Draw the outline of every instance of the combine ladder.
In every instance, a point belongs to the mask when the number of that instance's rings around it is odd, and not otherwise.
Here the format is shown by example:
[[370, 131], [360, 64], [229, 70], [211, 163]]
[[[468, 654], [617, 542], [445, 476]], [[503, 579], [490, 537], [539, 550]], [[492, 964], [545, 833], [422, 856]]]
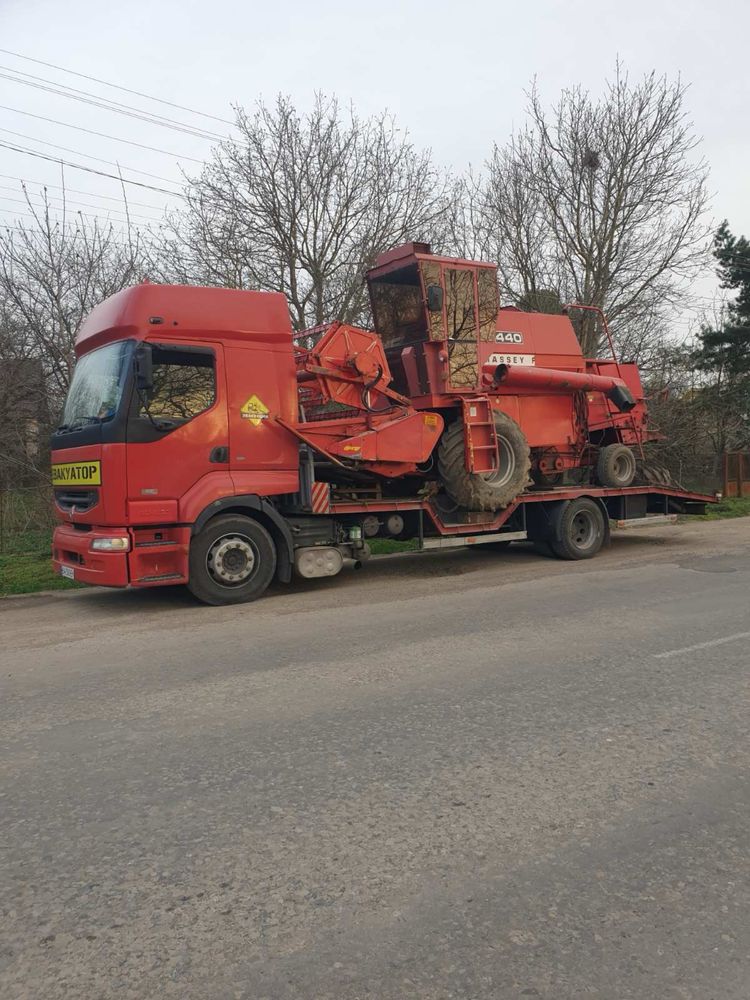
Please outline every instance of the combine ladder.
[[473, 473], [492, 473], [498, 468], [498, 442], [491, 404], [486, 395], [462, 399], [463, 420], [465, 431], [465, 458], [466, 468]]

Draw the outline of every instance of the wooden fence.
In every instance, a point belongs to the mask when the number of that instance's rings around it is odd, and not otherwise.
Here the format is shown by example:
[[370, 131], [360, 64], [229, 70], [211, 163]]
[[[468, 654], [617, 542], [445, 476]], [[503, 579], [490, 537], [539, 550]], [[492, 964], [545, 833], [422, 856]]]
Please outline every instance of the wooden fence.
[[750, 451], [735, 451], [723, 453], [723, 491], [725, 497], [750, 497]]

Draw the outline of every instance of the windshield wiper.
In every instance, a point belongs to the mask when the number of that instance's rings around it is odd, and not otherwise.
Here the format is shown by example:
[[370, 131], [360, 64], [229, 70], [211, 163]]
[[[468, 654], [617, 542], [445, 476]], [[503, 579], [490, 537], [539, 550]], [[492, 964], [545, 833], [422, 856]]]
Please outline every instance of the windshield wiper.
[[85, 416], [71, 423], [61, 425], [55, 430], [58, 432], [64, 432], [73, 431], [92, 424], [96, 424], [101, 422], [102, 418], [95, 416]]

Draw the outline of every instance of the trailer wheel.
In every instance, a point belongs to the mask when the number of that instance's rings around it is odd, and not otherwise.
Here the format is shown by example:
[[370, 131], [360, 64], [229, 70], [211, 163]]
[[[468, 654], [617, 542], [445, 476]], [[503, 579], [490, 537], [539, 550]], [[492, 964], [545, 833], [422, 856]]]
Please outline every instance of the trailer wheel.
[[605, 536], [605, 525], [603, 512], [596, 502], [586, 497], [582, 497], [567, 502], [564, 506], [558, 524], [558, 538], [550, 539], [550, 546], [555, 555], [565, 560], [577, 560], [591, 558], [598, 553], [602, 546]]
[[212, 519], [192, 541], [190, 549], [188, 589], [202, 602], [212, 605], [225, 605], [253, 601], [264, 592], [273, 578], [276, 567], [276, 548], [269, 533], [258, 521], [239, 515], [229, 514]]
[[465, 466], [464, 425], [460, 419], [450, 425], [442, 436], [438, 450], [438, 469], [447, 493], [459, 507], [472, 511], [489, 510], [493, 511], [507, 506], [522, 492], [528, 483], [530, 464], [530, 453], [529, 446], [521, 429], [511, 417], [499, 411], [494, 411], [494, 419], [499, 448], [499, 468], [491, 473], [479, 474], [469, 472]]
[[637, 468], [635, 455], [628, 446], [621, 444], [611, 444], [602, 448], [599, 453], [596, 470], [597, 481], [603, 486], [621, 488], [630, 486], [635, 477]]

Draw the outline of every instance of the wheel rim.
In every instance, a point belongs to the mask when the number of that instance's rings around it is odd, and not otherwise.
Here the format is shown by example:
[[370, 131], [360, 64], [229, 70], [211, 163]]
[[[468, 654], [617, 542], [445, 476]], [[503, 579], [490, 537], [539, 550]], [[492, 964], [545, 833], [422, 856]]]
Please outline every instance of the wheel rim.
[[585, 549], [591, 547], [595, 542], [597, 535], [597, 523], [593, 514], [589, 511], [581, 511], [577, 512], [572, 521], [571, 530], [571, 540], [577, 549]]
[[632, 466], [629, 454], [624, 453], [617, 456], [614, 463], [614, 472], [617, 479], [624, 480], [630, 475]]
[[259, 554], [252, 540], [242, 534], [232, 533], [220, 537], [213, 542], [206, 556], [206, 568], [211, 578], [220, 585], [226, 587], [235, 587], [243, 585], [251, 578], [259, 563]]
[[516, 458], [515, 453], [508, 439], [502, 435], [498, 435], [498, 468], [494, 471], [490, 473], [482, 474], [481, 478], [489, 485], [500, 488], [506, 485], [512, 478], [515, 472], [516, 466]]

